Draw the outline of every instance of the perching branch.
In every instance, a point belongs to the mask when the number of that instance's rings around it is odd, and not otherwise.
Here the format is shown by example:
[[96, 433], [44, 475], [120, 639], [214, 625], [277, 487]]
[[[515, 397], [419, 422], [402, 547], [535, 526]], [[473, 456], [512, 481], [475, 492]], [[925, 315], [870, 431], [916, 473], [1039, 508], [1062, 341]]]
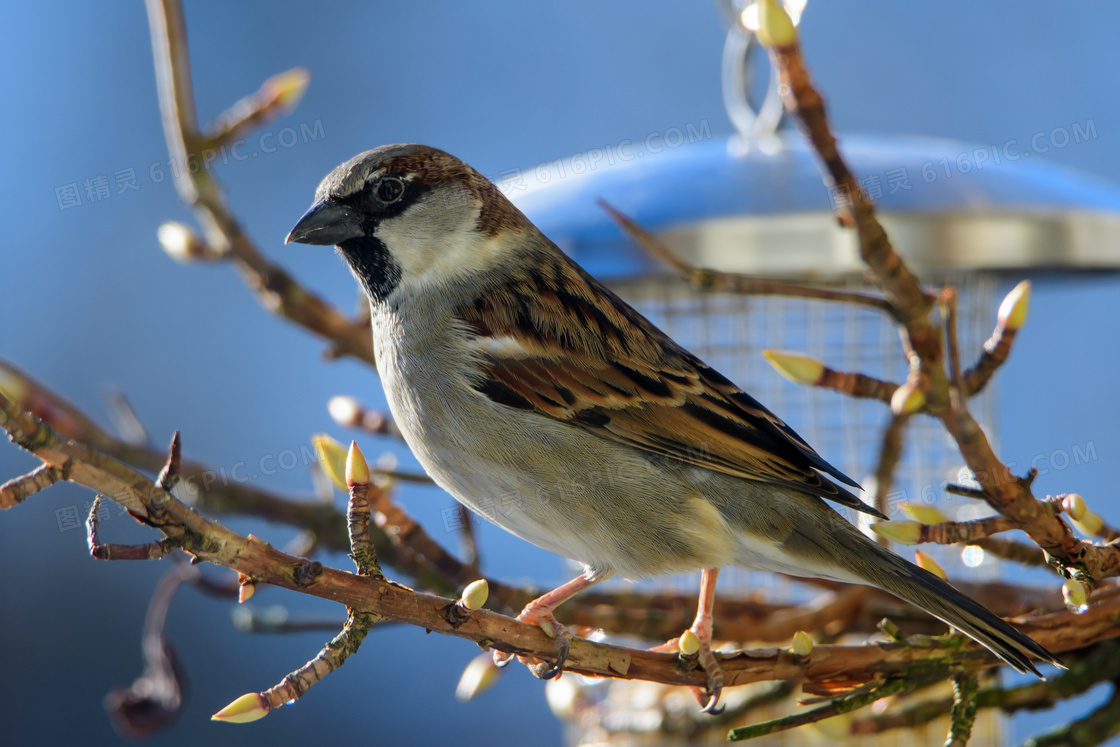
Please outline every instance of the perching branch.
[[[876, 622], [887, 614], [902, 620], [895, 598], [874, 590], [856, 603], [850, 594], [835, 600], [831, 594], [794, 605], [721, 597], [716, 608], [715, 628], [718, 639], [784, 643], [798, 630], [814, 630], [842, 619], [848, 632], [874, 633]], [[219, 471], [189, 460], [181, 461], [179, 495], [190, 499], [192, 507], [211, 514], [252, 516], [310, 531], [324, 550], [345, 551], [349, 548], [346, 515], [322, 501], [287, 499], [247, 483], [216, 479]], [[407, 575], [424, 590], [440, 594], [453, 594], [478, 577], [477, 569], [445, 549], [380, 486], [370, 487], [380, 516], [369, 525], [373, 546], [381, 561]], [[577, 627], [660, 640], [673, 637], [690, 624], [695, 602], [691, 594], [651, 593], [620, 589], [588, 591], [558, 609], [560, 620]], [[21, 395], [14, 403], [28, 409], [69, 439], [95, 445], [105, 453], [153, 473], [163, 467], [168, 456], [160, 450], [130, 446], [104, 430], [81, 411], [28, 376], [0, 360], [0, 391]], [[984, 598], [997, 614], [1016, 614], [1026, 607], [1043, 604], [1030, 590], [996, 584], [965, 588], [970, 595]], [[498, 610], [515, 612], [544, 591], [536, 588], [515, 586], [489, 578], [491, 606]], [[98, 552], [129, 553], [144, 558], [165, 550], [149, 546], [126, 549], [101, 544]], [[935, 630], [926, 614], [916, 611], [906, 619], [913, 630], [924, 632]], [[1062, 609], [1061, 600], [1054, 594], [1048, 608]]]
[[[15, 442], [51, 465], [72, 462], [69, 480], [98, 491], [129, 509], [135, 519], [158, 530], [198, 559], [227, 567], [254, 580], [341, 603], [352, 610], [470, 640], [507, 653], [547, 660], [555, 653], [554, 643], [539, 628], [481, 609], [457, 626], [447, 619], [449, 600], [414, 591], [380, 577], [353, 575], [284, 553], [258, 538], [242, 536], [183, 503], [144, 476], [115, 459], [65, 439], [0, 394], [0, 424]], [[787, 651], [741, 652], [721, 659], [728, 684], [792, 678], [823, 682], [871, 678], [873, 672], [903, 674], [913, 667], [935, 661], [939, 666], [970, 667], [985, 666], [993, 660], [986, 651], [957, 637], [918, 648], [896, 642], [863, 646], [819, 646], [808, 660], [799, 660]], [[635, 678], [677, 685], [703, 686], [707, 676], [697, 668], [682, 667], [678, 656], [608, 645], [579, 639], [573, 643], [567, 668], [590, 676]], [[1020, 628], [1055, 652], [1120, 635], [1112, 616], [1120, 613], [1120, 597], [1097, 605], [1081, 616], [1058, 612], [1019, 621]]]
[[[349, 547], [344, 514], [329, 503], [307, 499], [297, 500], [280, 497], [247, 481], [223, 478], [223, 472], [192, 461], [184, 461], [180, 468], [178, 494], [199, 510], [215, 514], [247, 515], [296, 527], [314, 535], [319, 545], [329, 550], [344, 551]], [[0, 392], [11, 398], [15, 405], [35, 415], [65, 437], [87, 445], [145, 471], [156, 472], [164, 465], [166, 454], [159, 450], [127, 443], [103, 429], [77, 408], [23, 372], [0, 359]], [[427, 589], [441, 593], [453, 593], [478, 575], [433, 542], [426, 543], [427, 554], [421, 555], [410, 551], [390, 524], [373, 530], [372, 541], [386, 562], [423, 581]], [[521, 606], [531, 598], [532, 590], [521, 591], [493, 581], [492, 599]], [[22, 477], [4, 486], [0, 506], [9, 507], [7, 497]], [[53, 473], [53, 468], [42, 467], [36, 481], [40, 482]], [[429, 535], [412, 531], [408, 535], [422, 542]]]

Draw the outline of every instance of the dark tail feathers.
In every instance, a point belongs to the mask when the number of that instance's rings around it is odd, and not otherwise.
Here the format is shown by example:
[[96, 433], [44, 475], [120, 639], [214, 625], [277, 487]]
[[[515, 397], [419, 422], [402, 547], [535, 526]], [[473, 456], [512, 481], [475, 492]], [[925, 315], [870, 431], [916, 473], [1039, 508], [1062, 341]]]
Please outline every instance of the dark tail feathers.
[[[881, 572], [864, 581], [911, 603], [968, 635], [1018, 671], [1042, 677], [1030, 657], [1065, 668], [1055, 655], [972, 599], [958, 591], [945, 581], [873, 543], [869, 542], [886, 562]], [[865, 545], [858, 552], [868, 552]]]

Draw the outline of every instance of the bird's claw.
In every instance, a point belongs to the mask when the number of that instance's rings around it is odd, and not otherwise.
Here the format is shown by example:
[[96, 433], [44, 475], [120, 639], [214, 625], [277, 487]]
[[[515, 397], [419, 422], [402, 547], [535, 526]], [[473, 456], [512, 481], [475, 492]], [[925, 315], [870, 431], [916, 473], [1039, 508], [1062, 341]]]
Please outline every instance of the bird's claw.
[[[554, 664], [550, 665], [534, 658], [518, 655], [517, 659], [527, 666], [538, 678], [547, 680], [559, 677], [562, 673], [568, 657], [573, 636], [567, 627], [559, 623], [551, 612], [528, 607], [516, 618], [521, 622], [540, 627], [544, 633], [555, 640], [557, 656]], [[493, 650], [493, 663], [500, 668], [507, 666], [513, 658], [513, 654]]]
[[540, 679], [547, 679], [559, 678], [562, 672], [570, 651], [570, 647], [573, 636], [569, 629], [558, 622], [554, 615], [550, 613], [543, 614], [527, 615], [523, 612], [524, 622], [538, 625], [549, 637], [554, 639], [556, 643], [557, 658], [553, 665], [542, 671], [538, 669], [534, 671]]
[[706, 704], [702, 707], [700, 712], [715, 716], [721, 715], [725, 710], [725, 706], [718, 705], [721, 696], [722, 686], [719, 684], [715, 685], [715, 690], [711, 690], [713, 684], [709, 683], [709, 691], [711, 694]]
[[697, 701], [701, 706], [700, 712], [713, 716], [721, 715], [725, 710], [725, 706], [719, 705], [722, 692], [723, 682], [722, 671], [717, 669], [716, 674], [709, 673], [709, 682], [707, 688], [695, 687], [689, 687]]
[[559, 677], [562, 672], [570, 650], [571, 634], [565, 627], [562, 632], [556, 636], [557, 644], [557, 660], [553, 665], [537, 673], [539, 678], [547, 680]]
[[697, 653], [698, 661], [708, 677], [708, 681], [706, 691], [699, 688], [693, 690], [701, 707], [701, 712], [714, 716], [723, 713], [724, 709], [719, 703], [724, 683], [724, 676], [721, 668], [711, 648], [710, 640], [701, 639], [700, 647]]

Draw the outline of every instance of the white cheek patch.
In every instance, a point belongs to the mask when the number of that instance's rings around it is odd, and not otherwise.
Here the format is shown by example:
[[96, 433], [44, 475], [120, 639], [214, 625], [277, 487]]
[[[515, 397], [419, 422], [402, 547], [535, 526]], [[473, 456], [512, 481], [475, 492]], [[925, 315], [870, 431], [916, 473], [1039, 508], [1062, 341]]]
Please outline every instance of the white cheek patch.
[[[505, 253], [500, 245], [492, 239], [484, 239], [475, 228], [475, 219], [473, 218], [441, 238], [435, 238], [426, 245], [423, 252], [424, 263], [413, 268], [416, 274], [411, 276], [422, 282], [437, 284], [463, 274], [468, 271], [472, 272], [487, 269], [495, 264]], [[406, 272], [404, 277], [409, 278], [410, 274]]]
[[506, 256], [508, 241], [482, 235], [475, 229], [482, 204], [463, 190], [447, 190], [430, 194], [400, 215], [384, 222], [377, 229], [376, 236], [385, 243], [402, 270], [401, 286], [439, 285], [467, 272], [476, 272], [493, 266]]

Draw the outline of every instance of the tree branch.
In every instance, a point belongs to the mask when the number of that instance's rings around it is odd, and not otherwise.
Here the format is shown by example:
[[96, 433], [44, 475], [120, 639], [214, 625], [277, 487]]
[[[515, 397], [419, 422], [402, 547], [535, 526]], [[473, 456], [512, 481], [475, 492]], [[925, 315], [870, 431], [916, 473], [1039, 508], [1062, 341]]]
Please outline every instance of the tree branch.
[[[827, 184], [843, 187], [851, 197], [851, 209], [845, 208], [842, 219], [857, 230], [861, 256], [875, 274], [899, 322], [912, 370], [916, 369], [926, 384], [927, 411], [939, 418], [956, 441], [968, 467], [972, 470], [991, 507], [1014, 520], [1049, 556], [1062, 574], [1088, 583], [1120, 573], [1120, 545], [1098, 546], [1079, 540], [1059, 517], [1048, 510], [1031, 492], [1029, 483], [1013, 476], [997, 456], [979, 426], [963, 406], [952, 408], [949, 381], [942, 348], [944, 338], [932, 321], [933, 298], [921, 289], [918, 280], [895, 250], [875, 214], [874, 204], [855, 179], [840, 153], [830, 130], [822, 98], [812, 84], [798, 42], [794, 42], [771, 48], [772, 60], [778, 73], [784, 106], [798, 120], [824, 165]], [[1025, 308], [1007, 311], [1025, 318]]]
[[[995, 328], [991, 336], [983, 345], [980, 357], [975, 364], [963, 373], [963, 386], [970, 396], [980, 392], [998, 369], [1008, 358], [1019, 328], [1009, 324], [1006, 317], [1001, 316], [998, 320]], [[1018, 287], [1023, 289], [1023, 283]]]
[[731, 730], [728, 735], [728, 741], [743, 741], [784, 731], [813, 723], [862, 708], [883, 698], [909, 692], [922, 684], [899, 678], [887, 680], [880, 686], [848, 696], [833, 699], [826, 705], [807, 711], [760, 723]]
[[30, 473], [14, 478], [0, 485], [0, 509], [11, 508], [25, 500], [35, 493], [48, 487], [58, 481], [66, 479], [66, 467], [59, 468], [46, 464], [42, 464]]
[[[445, 614], [452, 601], [412, 590], [376, 576], [360, 576], [325, 567], [320, 563], [288, 555], [252, 535], [245, 537], [202, 515], [123, 463], [60, 436], [0, 394], [0, 424], [19, 445], [52, 465], [73, 461], [69, 480], [103, 493], [129, 509], [136, 519], [158, 530], [200, 560], [225, 566], [258, 581], [344, 604], [352, 610], [470, 640], [507, 653], [547, 660], [555, 654], [554, 642], [538, 627], [480, 609], [461, 624], [453, 625]], [[877, 674], [903, 673], [924, 662], [970, 667], [986, 666], [993, 660], [987, 652], [957, 637], [918, 648], [897, 643], [862, 646], [817, 646], [809, 660], [799, 660], [787, 651], [742, 652], [724, 656], [721, 662], [729, 685], [793, 677], [822, 682], [870, 679]], [[572, 644], [568, 667], [573, 671], [591, 676], [642, 679], [677, 685], [704, 686], [707, 674], [697, 668], [683, 665], [679, 656], [625, 648], [579, 639]], [[1061, 612], [1020, 621], [1019, 626], [1054, 652], [1120, 635], [1111, 618], [1120, 611], [1120, 598], [1094, 605], [1084, 616]]]
[[876, 463], [873, 501], [872, 505], [884, 514], [888, 513], [888, 497], [892, 487], [895, 471], [903, 453], [906, 428], [910, 416], [906, 414], [896, 415], [892, 414], [882, 433], [879, 455]]
[[[320, 501], [287, 499], [248, 484], [217, 479], [218, 471], [186, 459], [180, 466], [180, 494], [190, 496], [193, 507], [214, 514], [248, 515], [309, 530], [323, 548], [343, 552], [349, 550], [345, 514]], [[452, 595], [478, 577], [478, 571], [443, 548], [380, 487], [372, 488], [383, 520], [371, 522], [371, 536], [378, 558], [414, 579], [425, 590]], [[558, 609], [558, 615], [562, 622], [581, 627], [660, 640], [670, 639], [690, 624], [694, 599], [687, 595], [591, 590]], [[72, 440], [90, 444], [107, 454], [155, 473], [167, 458], [161, 450], [134, 447], [102, 429], [85, 414], [29, 376], [0, 360], [0, 391], [19, 396], [14, 401]], [[824, 623], [818, 616], [820, 607], [833, 605], [828, 596], [799, 605], [775, 604], [721, 597], [716, 606], [715, 635], [722, 640], [753, 640], [783, 644], [798, 629], [811, 630]], [[897, 617], [900, 609], [894, 598], [874, 590], [861, 605], [845, 604], [840, 606], [846, 631], [873, 632], [877, 621], [887, 614]], [[971, 596], [985, 599], [997, 614], [1014, 614], [1037, 595], [1026, 589], [997, 584], [966, 589]], [[545, 590], [529, 587], [517, 587], [489, 578], [491, 606], [504, 611], [517, 611]], [[1042, 552], [1035, 547], [1013, 542], [1019, 563], [1028, 555], [1035, 564], [1044, 564]], [[923, 630], [928, 617], [916, 610], [908, 621]], [[988, 544], [1009, 542], [994, 539], [975, 543], [1002, 557], [1009, 556]], [[1053, 609], [1061, 609], [1061, 599], [1055, 599]]]
[[965, 747], [970, 739], [977, 712], [977, 702], [978, 682], [974, 673], [967, 672], [957, 672], [952, 679], [954, 692], [950, 712], [950, 725], [945, 747]]
[[695, 289], [702, 291], [720, 292], [744, 295], [778, 296], [844, 303], [893, 314], [894, 308], [883, 298], [863, 293], [825, 288], [691, 266], [680, 259], [655, 235], [605, 201], [599, 198], [598, 204], [636, 243], [656, 260], [668, 265], [687, 279]]
[[[177, 167], [173, 171], [180, 196], [195, 212], [209, 245], [235, 262], [247, 284], [267, 311], [279, 314], [331, 342], [328, 357], [353, 357], [373, 365], [375, 361], [369, 324], [353, 320], [301, 285], [285, 270], [266, 259], [242, 228], [228, 207], [225, 196], [202, 151], [206, 146], [213, 147], [214, 139], [207, 140], [197, 125], [185, 25], [179, 0], [147, 0], [159, 99], [169, 152]], [[238, 123], [230, 120], [216, 128], [216, 139], [254, 119], [251, 114]]]

